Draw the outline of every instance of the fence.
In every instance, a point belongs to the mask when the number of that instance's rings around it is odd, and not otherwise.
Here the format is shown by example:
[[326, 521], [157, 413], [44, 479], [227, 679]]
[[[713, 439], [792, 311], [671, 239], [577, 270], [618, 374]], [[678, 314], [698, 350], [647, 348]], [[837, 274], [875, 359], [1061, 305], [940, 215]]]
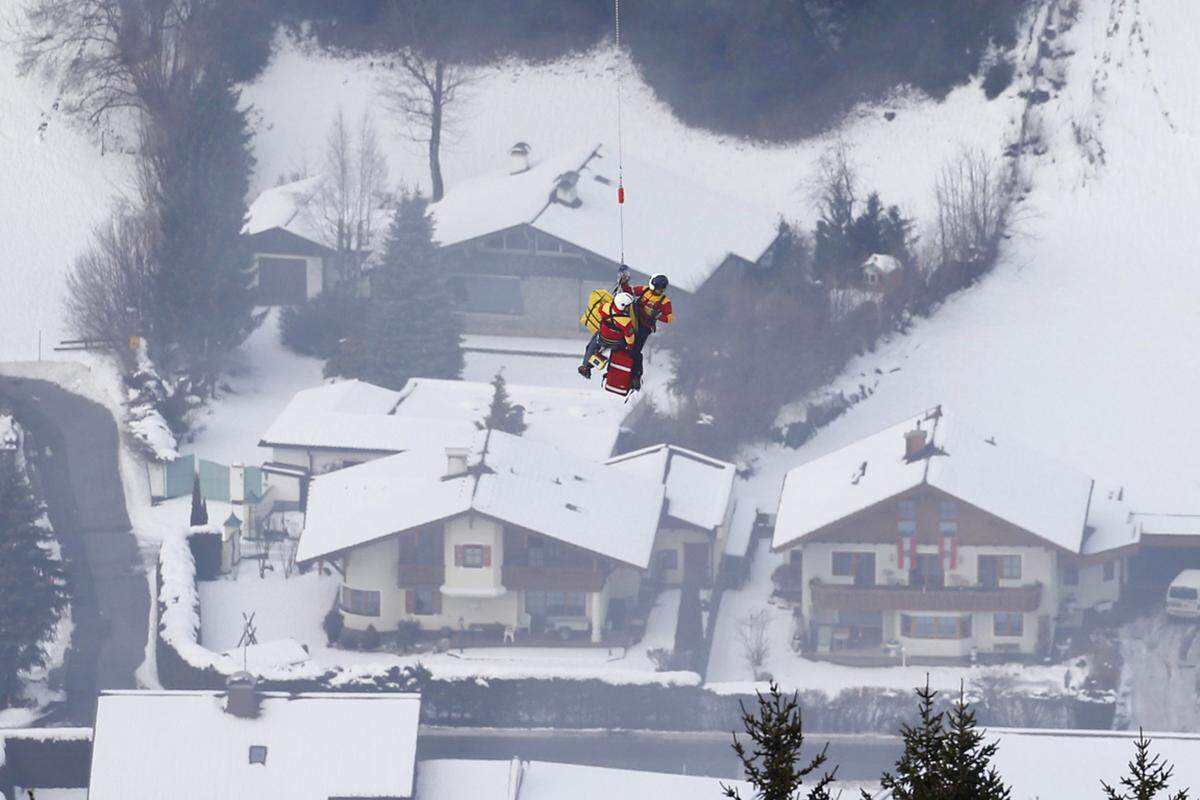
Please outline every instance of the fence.
[[198, 458], [193, 454], [188, 454], [169, 462], [148, 465], [152, 499], [159, 501], [190, 495], [195, 479], [199, 475], [201, 496], [206, 500], [256, 503], [264, 497], [262, 469], [254, 466], [230, 466]]

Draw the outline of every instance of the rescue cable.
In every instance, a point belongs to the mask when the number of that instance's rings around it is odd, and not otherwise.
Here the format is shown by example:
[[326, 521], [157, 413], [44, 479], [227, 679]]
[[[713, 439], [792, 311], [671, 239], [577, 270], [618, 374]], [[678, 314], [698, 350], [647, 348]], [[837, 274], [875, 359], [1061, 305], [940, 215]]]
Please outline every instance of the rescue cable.
[[617, 199], [619, 215], [619, 239], [620, 265], [625, 265], [624, 246], [623, 206], [625, 198], [623, 183], [622, 121], [621, 110], [622, 102], [621, 93], [621, 74], [622, 70], [621, 57], [620, 26], [620, 0], [614, 0], [616, 60], [617, 118], [617, 158], [618, 176]]

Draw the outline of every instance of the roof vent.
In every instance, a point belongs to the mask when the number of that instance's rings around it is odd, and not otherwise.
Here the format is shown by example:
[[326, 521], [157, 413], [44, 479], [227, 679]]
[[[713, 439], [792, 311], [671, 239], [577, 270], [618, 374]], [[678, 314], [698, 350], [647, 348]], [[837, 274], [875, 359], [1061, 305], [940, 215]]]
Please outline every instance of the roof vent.
[[927, 442], [927, 432], [920, 427], [920, 422], [918, 421], [915, 428], [904, 433], [905, 447], [905, 459], [911, 461], [920, 458], [926, 448]]
[[248, 757], [249, 764], [260, 764], [265, 766], [266, 762], [268, 748], [264, 745], [250, 745]]
[[230, 675], [226, 681], [226, 703], [225, 710], [230, 714], [237, 717], [250, 719], [258, 717], [260, 712], [259, 696], [257, 692], [257, 679], [251, 673], [244, 671], [239, 671]]
[[510, 174], [518, 174], [530, 170], [529, 155], [532, 147], [527, 143], [522, 141], [515, 144], [509, 149], [510, 163]]
[[574, 171], [567, 171], [556, 177], [553, 201], [575, 208], [582, 204], [578, 194], [577, 188], [579, 180], [579, 173]]

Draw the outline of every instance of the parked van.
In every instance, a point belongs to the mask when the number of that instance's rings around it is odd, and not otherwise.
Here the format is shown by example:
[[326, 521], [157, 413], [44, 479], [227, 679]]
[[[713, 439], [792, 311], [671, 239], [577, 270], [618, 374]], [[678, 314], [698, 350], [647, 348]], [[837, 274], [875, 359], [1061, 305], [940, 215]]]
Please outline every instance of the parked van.
[[1167, 591], [1166, 606], [1166, 613], [1170, 616], [1193, 619], [1200, 618], [1200, 569], [1188, 569], [1181, 572], [1171, 583]]

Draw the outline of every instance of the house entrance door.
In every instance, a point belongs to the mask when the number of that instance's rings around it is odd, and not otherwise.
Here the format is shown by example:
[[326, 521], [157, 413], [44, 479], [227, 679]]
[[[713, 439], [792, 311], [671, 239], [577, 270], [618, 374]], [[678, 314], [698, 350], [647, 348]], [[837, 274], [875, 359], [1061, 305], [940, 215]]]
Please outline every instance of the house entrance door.
[[696, 583], [700, 585], [707, 585], [709, 581], [709, 545], [704, 543], [686, 543], [684, 547], [684, 568], [683, 583]]

